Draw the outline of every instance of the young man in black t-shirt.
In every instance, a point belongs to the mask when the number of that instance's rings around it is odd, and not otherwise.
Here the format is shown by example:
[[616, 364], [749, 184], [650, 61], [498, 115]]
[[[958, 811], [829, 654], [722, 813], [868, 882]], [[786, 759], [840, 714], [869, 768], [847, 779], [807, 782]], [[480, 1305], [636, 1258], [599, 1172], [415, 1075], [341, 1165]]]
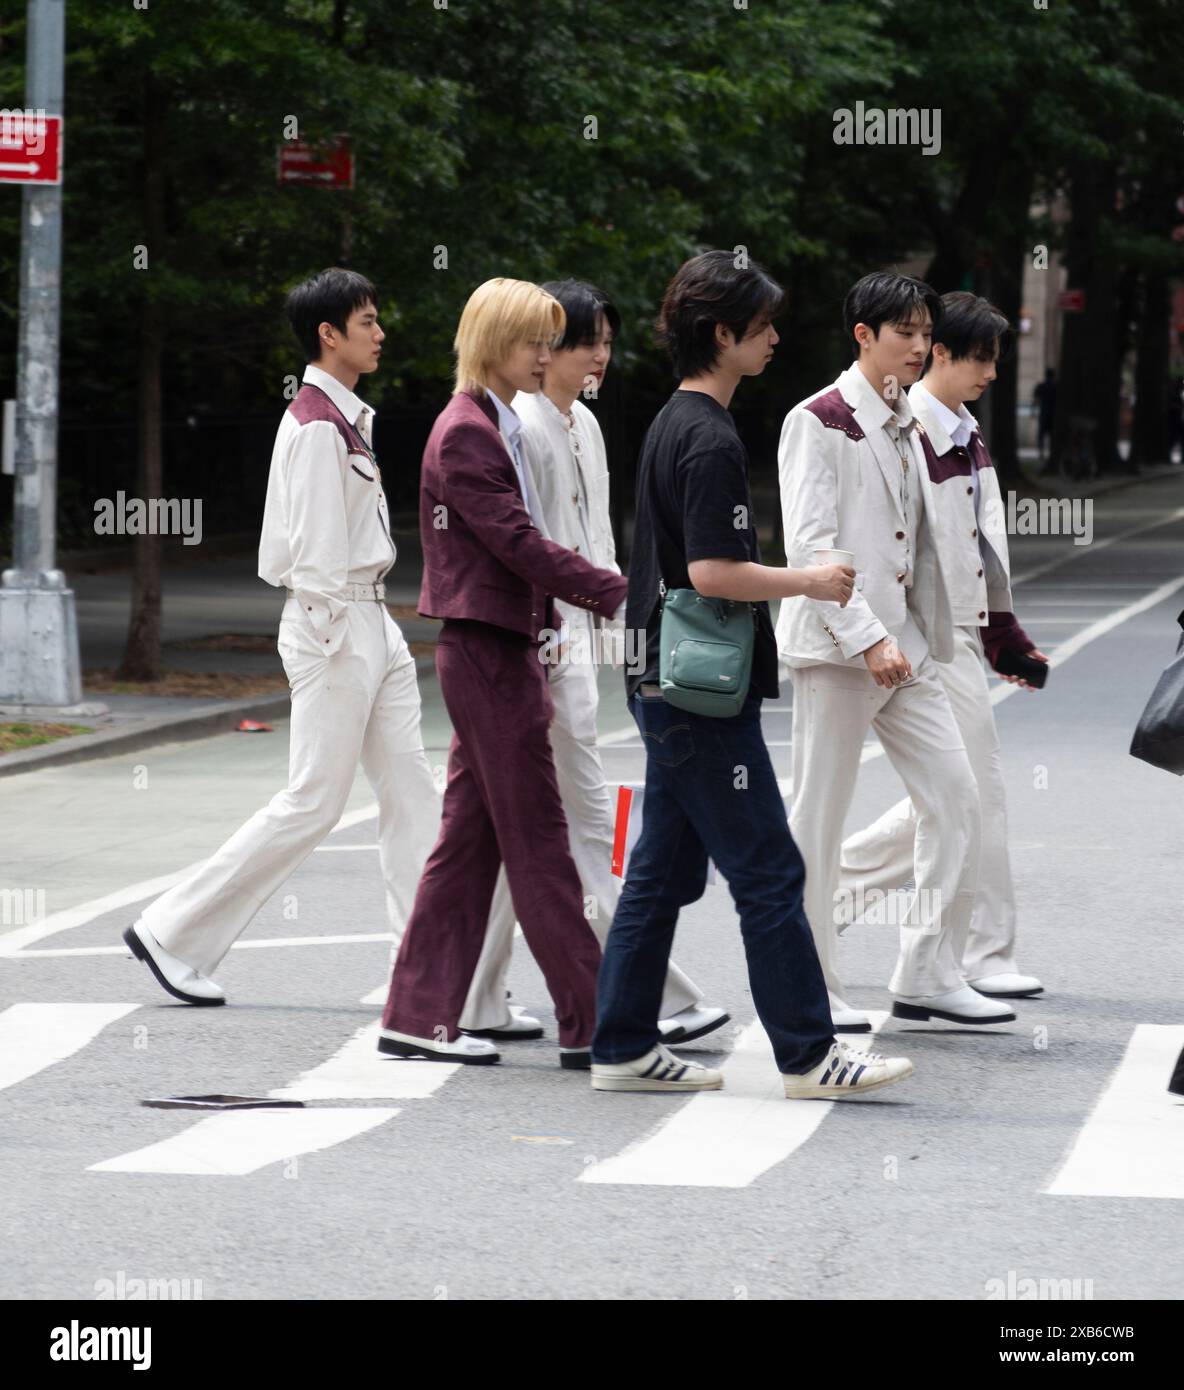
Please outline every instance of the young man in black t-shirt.
[[[826, 987], [802, 903], [804, 873], [761, 731], [761, 700], [778, 695], [776, 647], [766, 601], [802, 595], [844, 605], [853, 591], [854, 571], [834, 564], [794, 570], [761, 565], [747, 477], [747, 457], [727, 408], [741, 377], [761, 374], [778, 339], [771, 322], [783, 305], [783, 292], [759, 265], [738, 268], [732, 253], [714, 250], [684, 264], [667, 290], [659, 320], [680, 384], [647, 433], [639, 465], [626, 623], [644, 631], [645, 669], [627, 676], [628, 700], [648, 754], [642, 828], [605, 948], [599, 983], [591, 1085], [598, 1090], [692, 1091], [721, 1088], [722, 1073], [678, 1060], [659, 1040], [658, 1018], [665, 971], [680, 908], [703, 895], [709, 856], [726, 877], [739, 914], [754, 1002], [790, 1098], [846, 1098], [903, 1079], [912, 1072], [911, 1062], [863, 1053], [834, 1038]], [[756, 630], [750, 690], [742, 711], [731, 719], [692, 714], [667, 705], [658, 686], [662, 586], [753, 604]]]

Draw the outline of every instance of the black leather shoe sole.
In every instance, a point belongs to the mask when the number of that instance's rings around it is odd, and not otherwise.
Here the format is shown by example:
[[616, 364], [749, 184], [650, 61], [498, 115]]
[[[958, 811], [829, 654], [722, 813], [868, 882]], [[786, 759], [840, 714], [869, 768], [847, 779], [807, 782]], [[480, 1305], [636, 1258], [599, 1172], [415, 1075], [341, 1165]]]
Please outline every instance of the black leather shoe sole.
[[957, 1013], [909, 1005], [894, 1000], [891, 1016], [902, 1019], [917, 1021], [925, 1021], [936, 1019], [969, 1026], [989, 1025], [1014, 1021], [1016, 1017], [1015, 1013], [1009, 1010], [984, 1017], [974, 1017], [961, 1015]]
[[832, 1025], [834, 1033], [857, 1034], [870, 1033], [872, 1030], [870, 1022], [866, 1022], [860, 1024], [836, 1025]]
[[529, 1031], [492, 1029], [477, 1030], [467, 1029], [460, 1030], [466, 1035], [496, 1041], [523, 1041], [540, 1039], [545, 1035], [542, 1025]]
[[590, 1049], [573, 1052], [561, 1052], [559, 1056], [560, 1068], [574, 1070], [590, 1070], [592, 1065]]
[[408, 1043], [379, 1036], [377, 1047], [379, 1052], [392, 1056], [471, 1065], [488, 1065], [497, 1064], [500, 1060], [500, 1055], [495, 1053], [474, 1056], [440, 1051], [425, 1045]]
[[1042, 986], [1034, 990], [1009, 992], [999, 991], [989, 991], [976, 990], [984, 997], [990, 999], [1018, 999], [1033, 998], [1045, 993]]
[[167, 980], [151, 955], [140, 940], [133, 928], [129, 927], [123, 934], [122, 938], [135, 957], [147, 964], [159, 984], [171, 995], [193, 1006], [218, 1006], [226, 1002], [224, 997], [214, 998], [206, 998], [189, 995], [180, 990]]
[[707, 1035], [730, 1022], [730, 1015], [725, 1012], [718, 1020], [690, 1030], [680, 1028], [668, 1033], [661, 1033], [660, 1041], [667, 1046], [689, 1042]]

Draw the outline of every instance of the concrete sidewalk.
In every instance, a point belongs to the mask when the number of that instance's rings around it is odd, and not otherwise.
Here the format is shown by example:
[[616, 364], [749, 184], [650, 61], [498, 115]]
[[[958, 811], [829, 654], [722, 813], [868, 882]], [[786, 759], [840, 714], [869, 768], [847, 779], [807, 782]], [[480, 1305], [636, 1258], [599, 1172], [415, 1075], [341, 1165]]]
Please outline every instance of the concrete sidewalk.
[[[70, 556], [61, 557], [75, 595], [83, 671], [84, 700], [108, 706], [106, 715], [70, 717], [69, 722], [90, 727], [95, 731], [0, 756], [0, 777], [45, 765], [70, 763], [167, 742], [181, 741], [235, 730], [243, 718], [264, 721], [287, 718], [291, 702], [286, 688], [237, 699], [99, 693], [87, 689], [86, 672], [117, 667], [123, 655], [131, 607], [132, 575], [130, 564], [96, 569], [91, 553], [72, 565]], [[201, 561], [182, 555], [183, 563], [165, 563], [162, 586], [162, 666], [181, 671], [215, 671], [247, 676], [283, 676], [282, 663], [274, 646], [285, 594], [258, 578], [256, 545], [245, 543], [243, 549]], [[415, 518], [396, 518], [395, 532], [398, 558], [386, 581], [387, 602], [414, 653], [425, 700], [435, 691], [434, 646], [440, 623], [413, 615], [419, 593], [422, 559]], [[194, 639], [233, 633], [270, 639], [270, 651], [207, 651], [177, 645]]]

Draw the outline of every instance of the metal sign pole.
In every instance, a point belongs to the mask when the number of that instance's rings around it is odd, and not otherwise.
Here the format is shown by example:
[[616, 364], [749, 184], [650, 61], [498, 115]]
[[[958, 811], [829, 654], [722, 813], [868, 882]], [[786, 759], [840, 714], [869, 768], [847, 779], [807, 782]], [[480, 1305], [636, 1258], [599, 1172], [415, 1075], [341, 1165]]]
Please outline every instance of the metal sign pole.
[[[30, 713], [43, 706], [58, 714], [81, 701], [80, 657], [73, 593], [67, 587], [65, 575], [55, 567], [55, 550], [61, 243], [61, 184], [26, 186], [23, 190], [13, 543], [13, 568], [5, 571], [0, 582], [0, 707]], [[28, 0], [28, 35], [25, 120], [35, 113], [62, 114], [65, 0]]]

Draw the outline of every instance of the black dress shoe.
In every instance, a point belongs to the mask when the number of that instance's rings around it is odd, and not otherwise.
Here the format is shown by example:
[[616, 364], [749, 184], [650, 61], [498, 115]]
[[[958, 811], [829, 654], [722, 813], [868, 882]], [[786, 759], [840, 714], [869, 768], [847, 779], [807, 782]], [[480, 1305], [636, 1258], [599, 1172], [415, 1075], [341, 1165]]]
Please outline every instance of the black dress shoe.
[[590, 1048], [561, 1049], [560, 1048], [560, 1065], [561, 1069], [580, 1070], [590, 1070], [592, 1065], [591, 1053]]

